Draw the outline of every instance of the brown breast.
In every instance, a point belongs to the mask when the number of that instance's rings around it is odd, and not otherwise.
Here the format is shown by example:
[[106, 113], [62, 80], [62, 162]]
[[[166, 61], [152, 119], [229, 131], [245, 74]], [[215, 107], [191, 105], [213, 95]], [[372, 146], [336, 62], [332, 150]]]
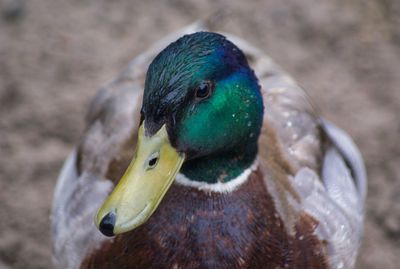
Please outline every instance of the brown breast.
[[287, 234], [284, 225], [277, 212], [259, 171], [255, 171], [251, 176], [249, 180], [233, 193], [227, 194], [207, 193], [175, 184], [170, 189], [155, 213], [145, 224], [131, 232], [116, 236], [112, 242], [105, 243], [82, 263], [81, 269], [94, 268], [98, 269], [111, 268], [115, 269], [130, 268], [230, 268], [328, 268], [326, 257], [326, 244], [318, 239], [313, 233], [318, 223], [308, 215], [301, 215], [296, 222], [294, 237]]

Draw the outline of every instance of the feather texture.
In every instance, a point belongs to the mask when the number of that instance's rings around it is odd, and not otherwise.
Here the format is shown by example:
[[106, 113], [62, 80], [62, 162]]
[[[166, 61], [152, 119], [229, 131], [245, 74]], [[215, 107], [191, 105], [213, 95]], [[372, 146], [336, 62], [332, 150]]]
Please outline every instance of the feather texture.
[[[261, 51], [239, 38], [228, 34], [224, 34], [244, 52], [259, 79], [265, 104], [264, 122], [259, 141], [258, 169], [254, 168], [248, 178], [260, 177], [270, 197], [268, 204], [277, 224], [281, 220], [288, 241], [294, 249], [305, 249], [307, 245], [320, 248], [316, 259], [310, 258], [309, 262], [319, 262], [319, 268], [353, 268], [362, 235], [363, 207], [366, 194], [366, 175], [361, 155], [348, 135], [337, 127], [319, 117], [304, 91], [298, 86], [294, 80]], [[151, 61], [160, 50], [182, 35], [206, 29], [202, 23], [198, 22], [170, 35], [133, 60], [125, 70], [114, 80], [101, 89], [91, 105], [87, 117], [87, 128], [78, 147], [69, 156], [60, 174], [55, 192], [52, 216], [54, 259], [58, 268], [79, 268], [84, 261], [86, 267], [94, 266], [88, 258], [92, 253], [105, 256], [104, 251], [109, 250], [111, 245], [127, 241], [121, 236], [114, 240], [102, 237], [93, 224], [93, 219], [96, 211], [126, 169], [133, 154], [136, 143], [137, 129], [139, 123], [145, 73]], [[186, 186], [185, 194], [189, 197], [190, 188], [199, 193], [198, 186]], [[238, 259], [237, 268], [245, 268], [246, 261]], [[228, 191], [226, 195], [232, 195], [241, 191], [242, 187]], [[244, 181], [240, 182], [247, 188], [258, 183]], [[173, 193], [185, 187], [175, 184]], [[292, 265], [304, 262], [293, 258]], [[173, 197], [167, 196], [167, 200], [175, 201]], [[263, 264], [258, 264], [259, 268], [265, 268]], [[328, 265], [323, 262], [325, 255]]]

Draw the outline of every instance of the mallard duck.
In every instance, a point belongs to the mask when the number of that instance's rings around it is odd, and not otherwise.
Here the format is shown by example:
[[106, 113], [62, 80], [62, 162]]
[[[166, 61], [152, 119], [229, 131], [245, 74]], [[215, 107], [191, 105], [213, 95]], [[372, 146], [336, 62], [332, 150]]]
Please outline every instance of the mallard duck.
[[52, 214], [54, 261], [58, 268], [114, 268], [353, 268], [362, 237], [364, 204], [366, 193], [366, 176], [362, 157], [350, 137], [338, 127], [320, 117], [304, 91], [264, 53], [236, 36], [208, 32], [201, 23], [196, 23], [169, 36], [133, 60], [119, 76], [101, 89], [89, 108], [86, 130], [80, 142], [67, 159], [60, 174], [56, 188]]

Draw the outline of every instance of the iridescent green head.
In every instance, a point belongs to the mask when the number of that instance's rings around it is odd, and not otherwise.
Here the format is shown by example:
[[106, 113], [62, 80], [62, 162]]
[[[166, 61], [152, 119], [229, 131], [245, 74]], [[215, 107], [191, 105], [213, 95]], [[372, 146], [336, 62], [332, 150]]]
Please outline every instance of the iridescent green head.
[[164, 49], [153, 61], [148, 70], [145, 86], [142, 113], [142, 117], [145, 121], [145, 130], [148, 135], [152, 135], [165, 123], [170, 141], [177, 150], [186, 154], [186, 161], [183, 167], [183, 173], [188, 163], [200, 158], [214, 156], [229, 156], [237, 152], [252, 151], [251, 156], [256, 151], [257, 139], [261, 129], [263, 114], [263, 103], [257, 79], [241, 50], [223, 36], [219, 34], [208, 32], [200, 32], [184, 36]]
[[263, 113], [263, 102], [256, 76], [249, 66], [244, 54], [232, 43], [223, 36], [215, 33], [201, 32], [184, 36], [164, 49], [152, 62], [147, 73], [143, 100], [141, 125], [139, 129], [135, 158], [107, 200], [99, 210], [96, 219], [96, 224], [105, 235], [113, 235], [131, 230], [144, 223], [154, 212], [179, 171], [191, 180], [212, 183], [229, 181], [236, 177], [253, 163], [257, 153], [257, 142], [262, 123]]

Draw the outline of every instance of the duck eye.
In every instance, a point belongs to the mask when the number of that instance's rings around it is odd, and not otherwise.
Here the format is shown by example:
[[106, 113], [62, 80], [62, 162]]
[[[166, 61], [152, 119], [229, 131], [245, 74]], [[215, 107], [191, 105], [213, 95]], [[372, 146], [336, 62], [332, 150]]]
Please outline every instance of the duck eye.
[[198, 88], [196, 90], [195, 95], [197, 99], [202, 99], [206, 98], [211, 94], [211, 90], [212, 86], [211, 82], [207, 81], [206, 82], [202, 82]]

